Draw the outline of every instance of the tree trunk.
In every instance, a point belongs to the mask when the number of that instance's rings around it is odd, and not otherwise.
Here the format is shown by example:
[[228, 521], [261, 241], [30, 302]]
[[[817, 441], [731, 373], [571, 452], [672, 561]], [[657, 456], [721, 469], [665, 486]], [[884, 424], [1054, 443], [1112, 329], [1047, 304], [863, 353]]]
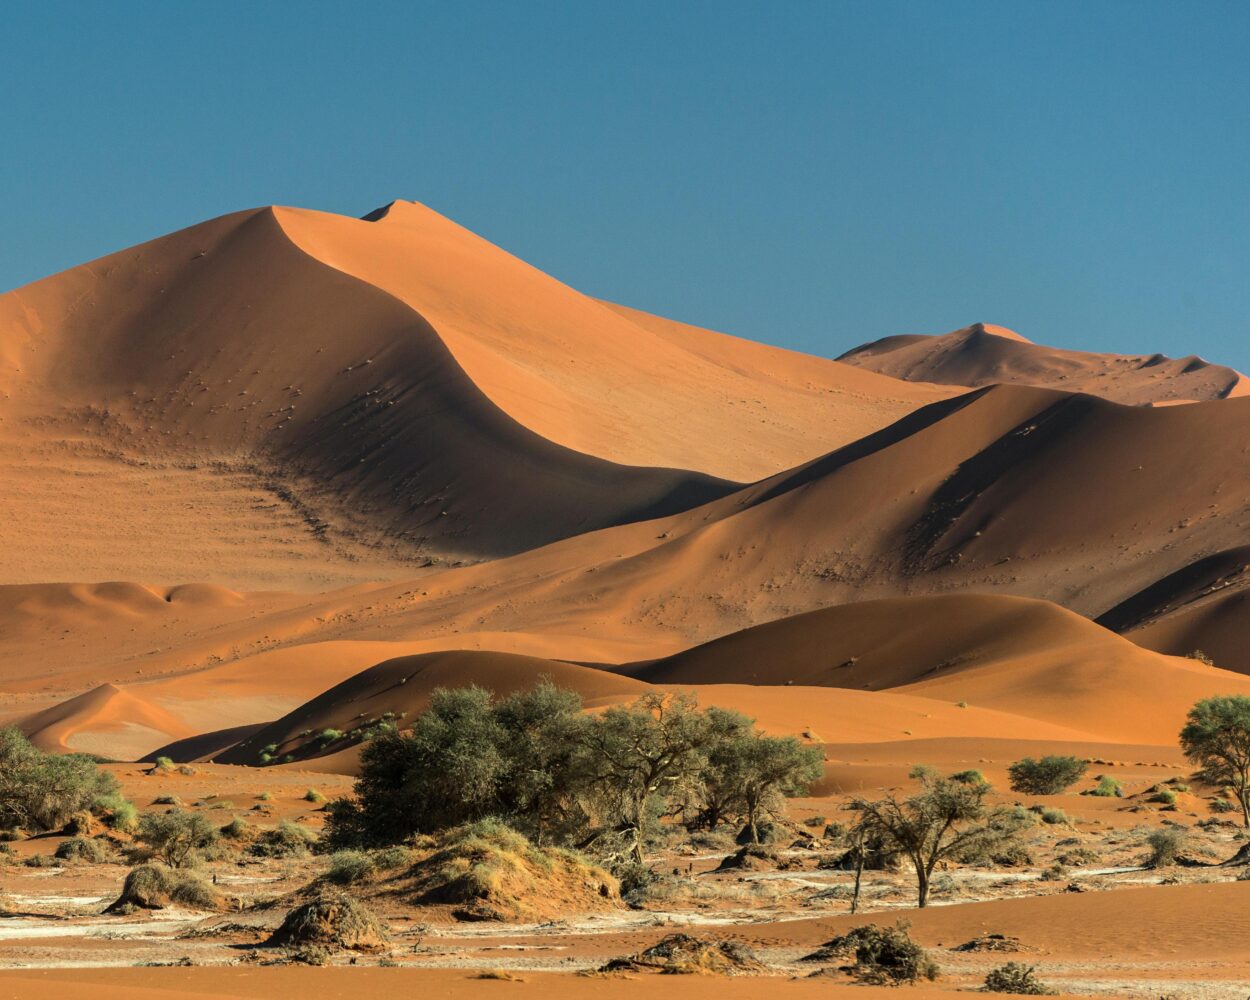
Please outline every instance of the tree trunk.
[[859, 903], [861, 887], [862, 874], [865, 862], [865, 852], [863, 843], [861, 839], [856, 850], [857, 857], [854, 887], [850, 911], [853, 915], [857, 912]]
[[917, 867], [918, 891], [918, 906], [922, 908], [926, 907], [929, 890], [929, 873], [922, 868]]
[[757, 807], [753, 804], [748, 804], [748, 825], [750, 836], [750, 840], [753, 845], [759, 845], [759, 837], [757, 821]]

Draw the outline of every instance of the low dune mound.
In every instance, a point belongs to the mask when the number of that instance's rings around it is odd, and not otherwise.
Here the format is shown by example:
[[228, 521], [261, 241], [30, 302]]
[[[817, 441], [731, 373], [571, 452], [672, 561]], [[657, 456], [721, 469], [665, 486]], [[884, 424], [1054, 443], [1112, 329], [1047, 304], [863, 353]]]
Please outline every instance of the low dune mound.
[[679, 933], [670, 935], [653, 945], [633, 955], [611, 960], [600, 968], [602, 972], [646, 971], [674, 974], [748, 975], [768, 972], [768, 968], [749, 948], [737, 942]]
[[1003, 327], [980, 323], [940, 336], [913, 335], [889, 337], [854, 348], [837, 360], [907, 381], [977, 387], [998, 383], [1013, 383], [1090, 393], [1113, 401], [1138, 405], [1211, 400], [1246, 394], [1250, 384], [1241, 373], [1222, 365], [1211, 364], [1193, 355], [1173, 360], [1160, 354], [1133, 356], [1066, 350], [1038, 345]]
[[453, 650], [397, 658], [382, 662], [347, 679], [215, 757], [218, 763], [255, 764], [291, 758], [296, 761], [337, 753], [367, 737], [371, 729], [383, 723], [401, 724], [424, 711], [433, 692], [440, 687], [459, 687], [475, 684], [503, 696], [531, 688], [541, 677], [550, 677], [558, 686], [578, 692], [589, 707], [631, 700], [646, 692], [649, 686], [633, 679], [582, 666], [537, 657], [473, 650]]
[[367, 906], [345, 894], [336, 892], [326, 892], [290, 911], [281, 924], [263, 944], [267, 947], [297, 948], [314, 945], [331, 948], [365, 952], [376, 952], [388, 949], [390, 935], [385, 926]]
[[756, 626], [663, 659], [619, 668], [625, 673], [654, 685], [733, 684], [826, 686], [910, 694], [937, 701], [986, 708], [1082, 732], [1089, 738], [1148, 744], [1172, 744], [1189, 708], [1199, 699], [1222, 693], [1250, 693], [1249, 678], [1196, 661], [1157, 655], [1057, 605], [1031, 599], [973, 594], [889, 599], [833, 607]]
[[211, 885], [193, 872], [175, 869], [156, 863], [148, 863], [132, 869], [126, 877], [121, 894], [104, 912], [112, 914], [125, 914], [137, 909], [154, 910], [177, 906], [197, 910], [218, 910], [224, 907], [224, 900]]
[[450, 830], [433, 851], [414, 865], [408, 886], [417, 905], [449, 906], [451, 916], [459, 920], [535, 921], [576, 913], [586, 913], [619, 908], [621, 904], [617, 879], [572, 851], [534, 846], [526, 837], [497, 821], [487, 820]]

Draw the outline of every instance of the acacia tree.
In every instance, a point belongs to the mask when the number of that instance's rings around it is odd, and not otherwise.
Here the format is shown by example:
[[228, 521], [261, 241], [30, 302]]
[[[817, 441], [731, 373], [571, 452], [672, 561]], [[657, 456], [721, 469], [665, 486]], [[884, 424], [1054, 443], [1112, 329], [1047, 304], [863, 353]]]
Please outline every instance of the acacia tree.
[[990, 843], [1001, 844], [1018, 833], [1018, 825], [1011, 822], [1009, 813], [988, 811], [984, 802], [991, 786], [979, 777], [966, 775], [941, 777], [928, 768], [917, 768], [911, 774], [921, 785], [920, 792], [905, 799], [890, 794], [877, 801], [855, 800], [850, 807], [860, 814], [858, 835], [865, 839], [874, 837], [905, 855], [913, 866], [917, 880], [919, 908], [927, 905], [933, 871], [941, 860], [983, 849]]
[[171, 868], [193, 867], [198, 861], [200, 851], [213, 843], [218, 837], [216, 828], [202, 815], [176, 809], [161, 813], [145, 813], [140, 817], [137, 838], [148, 846]]
[[705, 752], [712, 735], [706, 714], [698, 711], [694, 698], [684, 694], [670, 695], [646, 694], [631, 706], [612, 706], [588, 726], [583, 741], [585, 767], [595, 799], [606, 819], [626, 840], [625, 853], [634, 863], [642, 864], [645, 839], [652, 820], [652, 805], [658, 800], [670, 800], [681, 795], [686, 784], [695, 779], [706, 764]]
[[1250, 696], [1215, 696], [1198, 702], [1189, 711], [1186, 724], [1180, 734], [1180, 745], [1187, 757], [1202, 769], [1204, 778], [1212, 782], [1231, 786], [1243, 811], [1243, 825], [1250, 829]]
[[62, 755], [47, 753], [34, 746], [17, 728], [0, 728], [0, 828], [21, 827], [34, 831], [49, 831], [63, 826], [73, 814], [90, 808], [100, 801], [116, 795], [119, 785], [111, 774], [101, 771], [93, 759], [81, 754]]

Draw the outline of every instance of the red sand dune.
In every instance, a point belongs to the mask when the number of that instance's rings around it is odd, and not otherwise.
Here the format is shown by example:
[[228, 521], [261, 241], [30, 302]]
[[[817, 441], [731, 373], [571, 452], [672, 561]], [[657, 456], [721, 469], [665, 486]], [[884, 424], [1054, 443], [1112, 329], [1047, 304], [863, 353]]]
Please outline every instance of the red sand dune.
[[1162, 355], [1117, 355], [1058, 349], [1035, 344], [1007, 328], [979, 323], [941, 336], [917, 335], [892, 336], [856, 347], [837, 360], [905, 380], [975, 387], [999, 383], [1013, 383], [1088, 393], [1127, 404], [1165, 404], [1225, 398], [1250, 393], [1250, 381], [1236, 370], [1192, 356], [1173, 360]]

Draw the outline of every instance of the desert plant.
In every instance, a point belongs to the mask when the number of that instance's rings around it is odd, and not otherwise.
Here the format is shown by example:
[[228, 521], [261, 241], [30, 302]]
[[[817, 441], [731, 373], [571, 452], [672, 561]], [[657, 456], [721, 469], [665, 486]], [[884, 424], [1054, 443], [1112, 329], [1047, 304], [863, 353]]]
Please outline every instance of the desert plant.
[[1099, 778], [1098, 785], [1087, 794], [1098, 797], [1123, 797], [1123, 792], [1120, 783], [1108, 775], [1104, 775]]
[[240, 817], [236, 816], [228, 823], [221, 827], [220, 832], [222, 836], [232, 840], [237, 840], [245, 838], [250, 834], [251, 829], [246, 822]]
[[43, 752], [34, 746], [17, 728], [0, 728], [0, 828], [17, 827], [40, 832], [59, 829], [76, 813], [88, 810], [94, 802], [118, 795], [118, 783], [112, 775], [100, 770], [93, 758], [80, 754], [57, 755]]
[[1170, 789], [1163, 788], [1154, 792], [1148, 799], [1149, 802], [1162, 804], [1168, 806], [1174, 806], [1177, 801], [1175, 792]]
[[303, 796], [303, 800], [315, 804], [323, 804], [327, 799], [318, 789], [309, 787]]
[[1087, 769], [1087, 763], [1075, 757], [1052, 755], [1037, 759], [1026, 757], [1011, 765], [1008, 770], [1012, 790], [1025, 794], [1036, 795], [1060, 794], [1083, 777]]
[[380, 951], [386, 949], [389, 935], [384, 924], [363, 904], [341, 893], [327, 892], [289, 912], [281, 925], [265, 942], [267, 946], [296, 948], [311, 946], [334, 947], [360, 951]]
[[921, 784], [920, 792], [902, 801], [891, 794], [878, 801], [855, 800], [850, 806], [860, 814], [860, 838], [865, 841], [873, 839], [891, 845], [911, 862], [917, 879], [918, 905], [923, 908], [927, 903], [933, 871], [940, 861], [980, 850], [987, 851], [991, 845], [1004, 846], [1017, 836], [1024, 822], [1014, 810], [987, 811], [984, 800], [991, 786], [941, 777], [927, 768], [918, 768], [911, 773]]
[[82, 836], [74, 836], [58, 844], [53, 856], [60, 860], [79, 861], [91, 863], [105, 863], [114, 860], [113, 854], [106, 844], [96, 839]]
[[1235, 695], [1209, 698], [1198, 702], [1189, 711], [1186, 724], [1180, 734], [1181, 748], [1189, 759], [1201, 768], [1203, 777], [1212, 783], [1229, 785], [1242, 809], [1244, 826], [1250, 829], [1250, 696]]
[[374, 860], [368, 853], [355, 850], [345, 850], [334, 853], [330, 860], [330, 865], [325, 875], [325, 879], [338, 885], [351, 885], [365, 880], [377, 870]]
[[209, 821], [201, 815], [176, 809], [163, 813], [144, 813], [140, 819], [136, 838], [145, 844], [171, 868], [180, 868], [193, 866], [198, 862], [201, 851], [217, 839], [217, 831]]
[[308, 828], [300, 824], [287, 820], [282, 820], [276, 828], [260, 831], [256, 836], [248, 849], [249, 854], [259, 857], [291, 857], [307, 855], [311, 852], [317, 841], [316, 835]]
[[221, 901], [213, 887], [192, 872], [172, 869], [160, 864], [145, 864], [132, 869], [127, 875], [121, 895], [105, 912], [124, 913], [139, 909], [158, 909], [175, 903], [198, 909], [210, 910], [219, 908]]
[[1037, 980], [1032, 967], [1015, 962], [1010, 962], [994, 969], [985, 977], [985, 991], [1021, 995], [1052, 995], [1056, 992]]
[[1146, 843], [1150, 850], [1150, 854], [1146, 862], [1146, 867], [1153, 868], [1158, 868], [1170, 866], [1176, 863], [1181, 852], [1186, 844], [1187, 838], [1183, 831], [1175, 829], [1164, 829], [1151, 832], [1146, 839]]
[[878, 985], [900, 985], [918, 982], [922, 979], [933, 980], [937, 978], [940, 970], [924, 949], [911, 939], [906, 922], [900, 922], [891, 928], [881, 928], [874, 924], [855, 927], [847, 933], [828, 942], [805, 960], [818, 961], [853, 958], [854, 964], [849, 971], [862, 982]]

